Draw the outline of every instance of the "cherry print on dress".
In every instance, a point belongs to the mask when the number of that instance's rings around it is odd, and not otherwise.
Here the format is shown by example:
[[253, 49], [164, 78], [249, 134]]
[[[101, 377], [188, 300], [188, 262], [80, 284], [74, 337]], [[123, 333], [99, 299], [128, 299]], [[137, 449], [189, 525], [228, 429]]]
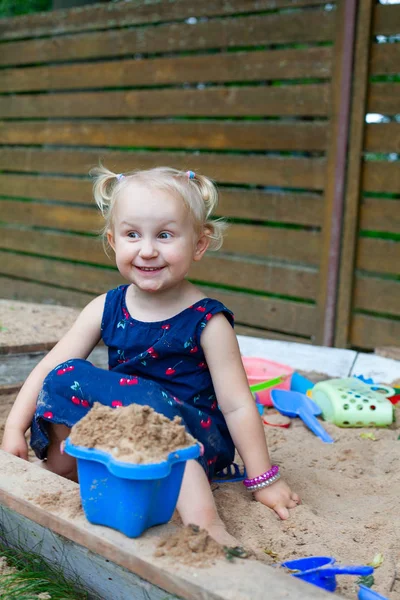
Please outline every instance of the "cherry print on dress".
[[57, 376], [58, 375], [62, 375], [66, 373], [74, 370], [76, 368], [72, 365], [68, 365], [68, 363], [64, 363], [65, 366], [63, 366], [56, 371]]
[[123, 386], [128, 385], [133, 385], [138, 384], [138, 379], [135, 377], [131, 378], [121, 378], [119, 381], [119, 385]]
[[172, 367], [168, 367], [165, 372], [166, 375], [173, 375], [176, 371], [176, 367], [184, 361], [180, 361], [177, 363]]
[[81, 396], [73, 395], [71, 398], [71, 400], [74, 404], [84, 406], [82, 407], [88, 408], [90, 405], [88, 401], [83, 398], [84, 394], [82, 389], [78, 381], [74, 381], [73, 385], [70, 386], [71, 389], [75, 391], [79, 391], [80, 395]]

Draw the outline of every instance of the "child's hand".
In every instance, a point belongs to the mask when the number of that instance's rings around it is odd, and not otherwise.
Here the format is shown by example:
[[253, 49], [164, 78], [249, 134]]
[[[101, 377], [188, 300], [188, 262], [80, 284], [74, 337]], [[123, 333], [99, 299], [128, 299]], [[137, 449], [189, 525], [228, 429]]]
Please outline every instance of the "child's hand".
[[11, 428], [7, 429], [6, 427], [4, 434], [2, 444], [2, 450], [21, 458], [28, 461], [28, 446], [23, 432], [18, 429]]
[[289, 517], [289, 509], [295, 507], [302, 502], [296, 493], [292, 492], [288, 485], [281, 479], [271, 485], [254, 493], [256, 500], [275, 511], [280, 518], [284, 520]]

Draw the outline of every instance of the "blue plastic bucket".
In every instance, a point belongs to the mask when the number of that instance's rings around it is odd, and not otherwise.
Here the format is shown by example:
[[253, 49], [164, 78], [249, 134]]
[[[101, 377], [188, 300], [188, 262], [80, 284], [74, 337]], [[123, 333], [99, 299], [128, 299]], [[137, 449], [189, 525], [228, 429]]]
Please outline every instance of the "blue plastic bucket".
[[367, 566], [341, 566], [335, 564], [335, 559], [331, 557], [321, 556], [314, 556], [283, 562], [282, 566], [297, 572], [290, 573], [295, 577], [300, 578], [307, 582], [332, 592], [336, 590], [336, 574], [359, 575], [370, 575], [373, 571], [373, 567]]
[[169, 521], [175, 509], [187, 460], [197, 458], [201, 452], [198, 444], [170, 453], [166, 460], [158, 463], [144, 464], [136, 464], [119, 461], [107, 452], [73, 445], [67, 437], [65, 444], [65, 452], [76, 458], [82, 504], [86, 518], [92, 523], [110, 527], [120, 531], [129, 537], [138, 537], [145, 529]]

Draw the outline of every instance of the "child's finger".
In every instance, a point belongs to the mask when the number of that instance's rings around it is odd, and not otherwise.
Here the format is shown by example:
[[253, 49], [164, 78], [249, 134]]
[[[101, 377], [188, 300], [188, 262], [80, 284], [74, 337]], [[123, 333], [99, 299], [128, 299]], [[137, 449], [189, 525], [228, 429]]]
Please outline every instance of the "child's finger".
[[298, 504], [299, 503], [295, 500], [291, 499], [288, 502], [287, 507], [291, 509], [291, 508], [295, 508]]
[[280, 518], [280, 519], [285, 520], [289, 518], [289, 509], [284, 506], [276, 506], [275, 505], [274, 510], [276, 513]]

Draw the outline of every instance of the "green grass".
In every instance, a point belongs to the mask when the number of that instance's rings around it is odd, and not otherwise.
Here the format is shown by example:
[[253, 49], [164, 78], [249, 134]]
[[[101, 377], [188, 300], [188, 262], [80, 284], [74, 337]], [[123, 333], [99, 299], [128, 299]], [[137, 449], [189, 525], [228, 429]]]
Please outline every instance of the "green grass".
[[35, 600], [39, 594], [43, 594], [43, 598], [48, 598], [52, 600], [84, 600], [88, 599], [88, 594], [76, 578], [75, 582], [66, 579], [61, 569], [51, 565], [40, 556], [34, 553], [21, 549], [10, 549], [0, 542], [0, 557], [5, 557], [8, 566], [15, 568], [8, 573], [0, 573], [0, 600]]

